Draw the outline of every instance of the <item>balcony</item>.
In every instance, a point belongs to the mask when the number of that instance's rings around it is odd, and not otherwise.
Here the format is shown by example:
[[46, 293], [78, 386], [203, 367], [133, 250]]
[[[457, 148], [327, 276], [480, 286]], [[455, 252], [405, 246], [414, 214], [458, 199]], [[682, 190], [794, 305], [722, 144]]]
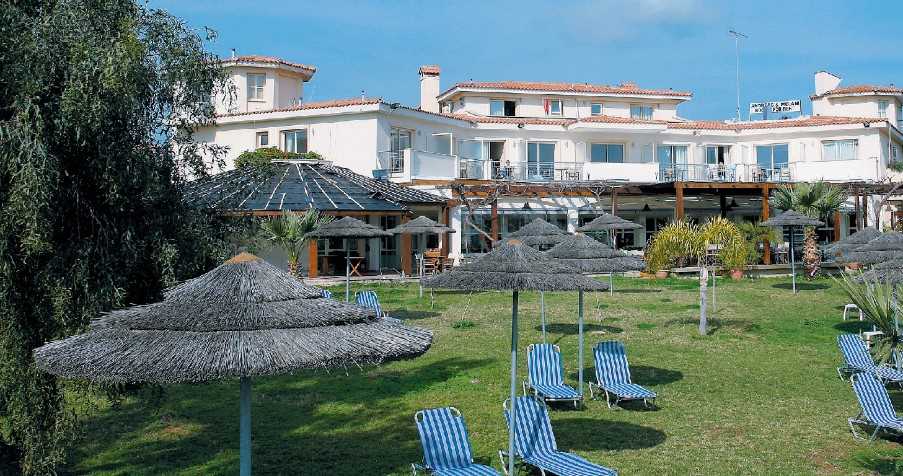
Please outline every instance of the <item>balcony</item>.
[[790, 167], [763, 168], [753, 164], [675, 164], [667, 167], [658, 167], [656, 180], [660, 182], [686, 181], [693, 182], [791, 182], [793, 177]]
[[583, 173], [583, 162], [563, 162], [545, 163], [505, 162], [477, 159], [460, 158], [458, 162], [458, 174], [457, 178], [462, 179], [515, 181], [531, 182], [572, 181], [586, 180], [587, 178]]

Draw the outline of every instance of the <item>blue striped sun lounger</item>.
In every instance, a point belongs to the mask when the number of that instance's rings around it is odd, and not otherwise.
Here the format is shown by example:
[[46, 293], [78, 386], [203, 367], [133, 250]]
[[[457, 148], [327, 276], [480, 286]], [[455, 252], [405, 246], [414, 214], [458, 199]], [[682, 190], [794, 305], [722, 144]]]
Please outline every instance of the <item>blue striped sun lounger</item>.
[[320, 291], [322, 292], [321, 293], [322, 297], [328, 299], [332, 299], [333, 295], [331, 291], [324, 289]]
[[467, 430], [461, 413], [454, 407], [421, 410], [415, 414], [415, 420], [420, 437], [424, 455], [423, 464], [412, 464], [412, 471], [415, 476], [421, 471], [440, 476], [493, 476], [501, 474], [490, 467], [474, 463]]
[[621, 401], [642, 400], [647, 407], [650, 401], [654, 404], [657, 394], [637, 384], [632, 383], [629, 367], [623, 342], [615, 341], [600, 341], [593, 349], [596, 378], [596, 383], [590, 382], [589, 386], [592, 398], [594, 387], [605, 393], [607, 406], [618, 405]]
[[[515, 412], [515, 455], [517, 459], [540, 470], [544, 474], [551, 473], [560, 476], [616, 476], [618, 471], [592, 463], [577, 455], [558, 450], [545, 403], [534, 396], [517, 397]], [[511, 428], [510, 400], [506, 400], [504, 407], [507, 425]], [[505, 467], [506, 452], [500, 452], [503, 467]]]
[[838, 345], [841, 351], [845, 364], [837, 369], [838, 374], [842, 379], [845, 374], [852, 375], [861, 372], [874, 373], [884, 382], [903, 383], [903, 372], [897, 370], [891, 367], [882, 365], [876, 365], [869, 352], [865, 343], [858, 334], [842, 334], [837, 337]]
[[549, 344], [531, 344], [527, 349], [528, 380], [523, 383], [525, 396], [530, 392], [546, 401], [572, 401], [576, 408], [582, 399], [582, 395], [578, 391], [564, 383], [564, 370], [560, 350], [557, 345]]
[[848, 419], [848, 423], [854, 438], [865, 439], [857, 433], [855, 427], [858, 425], [875, 427], [871, 434], [869, 440], [873, 441], [881, 430], [899, 435], [903, 434], [903, 421], [896, 414], [886, 389], [875, 374], [868, 372], [859, 372], [852, 377], [854, 391], [860, 404], [861, 410], [857, 417]]

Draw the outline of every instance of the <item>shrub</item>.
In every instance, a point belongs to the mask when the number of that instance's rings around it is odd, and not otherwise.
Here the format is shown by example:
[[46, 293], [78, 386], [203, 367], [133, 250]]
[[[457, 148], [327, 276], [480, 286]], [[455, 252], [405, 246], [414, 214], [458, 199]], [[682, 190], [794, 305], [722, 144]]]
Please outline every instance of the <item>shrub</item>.
[[252, 166], [256, 167], [269, 165], [272, 161], [279, 160], [289, 160], [299, 158], [300, 154], [289, 152], [285, 152], [280, 150], [275, 147], [259, 148], [254, 151], [244, 151], [235, 161], [236, 168], [242, 168]]

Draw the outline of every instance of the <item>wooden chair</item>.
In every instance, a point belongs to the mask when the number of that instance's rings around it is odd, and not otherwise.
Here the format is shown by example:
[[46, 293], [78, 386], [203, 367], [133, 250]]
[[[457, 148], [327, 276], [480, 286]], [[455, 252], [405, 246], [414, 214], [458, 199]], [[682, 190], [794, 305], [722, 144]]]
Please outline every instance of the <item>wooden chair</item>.
[[425, 251], [423, 257], [424, 274], [431, 274], [443, 271], [443, 263], [444, 261], [440, 249], [430, 249]]

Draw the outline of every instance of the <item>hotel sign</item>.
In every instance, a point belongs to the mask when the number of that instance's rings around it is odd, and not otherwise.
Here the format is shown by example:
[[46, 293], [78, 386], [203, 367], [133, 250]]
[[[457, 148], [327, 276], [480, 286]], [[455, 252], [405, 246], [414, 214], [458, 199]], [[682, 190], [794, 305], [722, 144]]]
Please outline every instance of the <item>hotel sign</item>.
[[797, 112], [801, 112], [801, 100], [795, 100], [776, 101], [768, 102], [764, 102], [750, 103], [749, 108], [749, 114], [764, 114], [767, 112], [774, 113]]

